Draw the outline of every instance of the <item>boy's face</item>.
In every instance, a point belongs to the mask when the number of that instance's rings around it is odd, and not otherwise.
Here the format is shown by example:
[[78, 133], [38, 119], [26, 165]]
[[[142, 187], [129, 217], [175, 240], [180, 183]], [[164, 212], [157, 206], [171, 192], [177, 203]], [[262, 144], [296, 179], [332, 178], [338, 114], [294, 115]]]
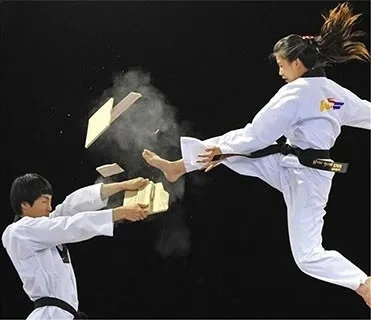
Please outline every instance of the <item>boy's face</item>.
[[44, 194], [35, 200], [35, 201], [32, 206], [27, 202], [22, 203], [22, 210], [24, 215], [27, 216], [32, 217], [36, 217], [49, 216], [49, 215], [52, 210], [51, 202], [52, 200], [52, 196], [50, 195]]

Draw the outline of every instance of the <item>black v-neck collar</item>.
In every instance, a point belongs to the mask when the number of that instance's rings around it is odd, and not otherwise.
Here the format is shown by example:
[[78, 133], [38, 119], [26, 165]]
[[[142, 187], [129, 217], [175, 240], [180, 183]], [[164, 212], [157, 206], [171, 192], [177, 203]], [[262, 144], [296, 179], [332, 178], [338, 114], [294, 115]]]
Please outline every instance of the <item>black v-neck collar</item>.
[[313, 69], [309, 70], [302, 75], [301, 77], [305, 78], [312, 77], [327, 77], [326, 74], [325, 70], [322, 68], [315, 68], [317, 69]]

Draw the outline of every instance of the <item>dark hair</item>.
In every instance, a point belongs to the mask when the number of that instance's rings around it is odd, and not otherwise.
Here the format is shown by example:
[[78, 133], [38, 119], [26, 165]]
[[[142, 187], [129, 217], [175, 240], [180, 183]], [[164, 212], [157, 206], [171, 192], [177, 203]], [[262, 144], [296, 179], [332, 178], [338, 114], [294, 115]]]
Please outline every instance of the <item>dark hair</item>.
[[10, 201], [13, 211], [18, 215], [22, 215], [21, 203], [26, 202], [33, 206], [34, 201], [44, 194], [52, 195], [53, 191], [52, 187], [48, 180], [38, 174], [34, 173], [28, 173], [23, 175], [16, 178], [12, 183], [10, 191]]
[[315, 36], [304, 36], [293, 34], [287, 36], [281, 39], [274, 45], [273, 52], [270, 57], [273, 58], [278, 52], [285, 59], [291, 62], [299, 58], [307, 69], [311, 69], [339, 63], [343, 63], [351, 60], [370, 61], [370, 54], [364, 43], [357, 40], [359, 38], [367, 34], [361, 31], [353, 31], [355, 25], [361, 14], [353, 14], [351, 7], [346, 3], [342, 3], [330, 10], [328, 14], [321, 14], [325, 21], [322, 26], [319, 35]]

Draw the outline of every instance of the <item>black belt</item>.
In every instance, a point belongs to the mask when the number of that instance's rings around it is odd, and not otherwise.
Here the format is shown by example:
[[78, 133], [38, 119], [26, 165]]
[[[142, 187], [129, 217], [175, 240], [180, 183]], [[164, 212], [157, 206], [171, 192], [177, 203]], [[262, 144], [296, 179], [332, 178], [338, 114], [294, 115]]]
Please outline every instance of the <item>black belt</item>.
[[249, 154], [241, 154], [231, 153], [215, 155], [211, 161], [221, 160], [233, 156], [241, 156], [251, 158], [257, 158], [267, 156], [272, 154], [279, 153], [286, 155], [291, 154], [297, 156], [300, 163], [305, 166], [317, 169], [322, 170], [330, 171], [340, 173], [346, 173], [349, 165], [348, 163], [335, 162], [322, 159], [330, 159], [330, 150], [306, 149], [301, 149], [297, 147], [293, 147], [287, 144], [283, 143], [277, 143], [260, 150], [258, 150]]
[[74, 319], [88, 319], [88, 316], [83, 312], [75, 310], [71, 305], [64, 301], [60, 299], [53, 297], [44, 297], [37, 299], [34, 303], [34, 309], [46, 306], [53, 306], [58, 307], [70, 313], [74, 316]]

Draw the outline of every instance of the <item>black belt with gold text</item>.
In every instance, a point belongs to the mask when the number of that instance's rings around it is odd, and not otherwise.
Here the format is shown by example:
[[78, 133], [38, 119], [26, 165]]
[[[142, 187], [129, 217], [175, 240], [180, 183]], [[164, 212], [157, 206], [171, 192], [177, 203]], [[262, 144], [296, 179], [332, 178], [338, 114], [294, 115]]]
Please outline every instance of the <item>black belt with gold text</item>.
[[303, 165], [309, 167], [321, 170], [329, 171], [339, 173], [346, 173], [349, 165], [349, 163], [336, 162], [329, 160], [324, 159], [330, 159], [330, 150], [306, 149], [301, 149], [297, 147], [293, 147], [288, 144], [284, 143], [277, 143], [260, 150], [258, 150], [249, 154], [243, 154], [231, 153], [215, 155], [211, 161], [221, 160], [233, 156], [241, 156], [251, 158], [258, 158], [266, 156], [277, 153], [280, 153], [284, 155], [292, 154], [298, 157], [299, 162]]

